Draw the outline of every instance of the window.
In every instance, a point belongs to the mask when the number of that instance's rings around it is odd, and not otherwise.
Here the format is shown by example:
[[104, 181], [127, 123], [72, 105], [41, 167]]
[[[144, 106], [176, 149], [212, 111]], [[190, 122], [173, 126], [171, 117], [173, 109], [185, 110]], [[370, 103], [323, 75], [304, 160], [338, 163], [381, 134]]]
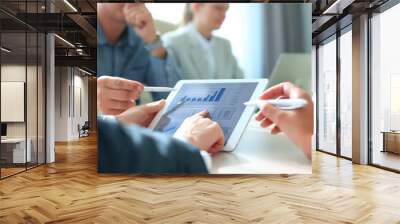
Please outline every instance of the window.
[[400, 65], [399, 61], [400, 43], [400, 27], [397, 25], [400, 20], [400, 5], [397, 5], [379, 14], [375, 14], [371, 20], [372, 59], [371, 88], [371, 125], [372, 151], [370, 156], [372, 164], [381, 166], [397, 170], [400, 170], [400, 105], [399, 101], [400, 91]]
[[[27, 25], [4, 13], [0, 13], [0, 17], [9, 21], [8, 23], [0, 23], [0, 45], [1, 49], [0, 66], [0, 86], [1, 94], [0, 101], [1, 123], [6, 131], [2, 136], [0, 147], [0, 178], [4, 178], [11, 175], [18, 173], [45, 163], [45, 67], [44, 69], [46, 55], [45, 50], [45, 35], [34, 28]], [[44, 5], [44, 1], [26, 2], [10, 2], [0, 2], [0, 6], [8, 6], [17, 5], [21, 11], [21, 16], [24, 12], [31, 13], [39, 13], [43, 9], [39, 6]], [[13, 96], [14, 101], [8, 100]], [[15, 110], [9, 108], [16, 108]]]
[[352, 156], [352, 38], [351, 25], [349, 30], [340, 36], [340, 123], [340, 155], [349, 158], [353, 157]]
[[319, 150], [325, 151], [331, 153], [336, 153], [336, 90], [336, 41], [334, 36], [331, 39], [319, 46], [318, 51], [318, 109], [318, 144], [317, 146]]

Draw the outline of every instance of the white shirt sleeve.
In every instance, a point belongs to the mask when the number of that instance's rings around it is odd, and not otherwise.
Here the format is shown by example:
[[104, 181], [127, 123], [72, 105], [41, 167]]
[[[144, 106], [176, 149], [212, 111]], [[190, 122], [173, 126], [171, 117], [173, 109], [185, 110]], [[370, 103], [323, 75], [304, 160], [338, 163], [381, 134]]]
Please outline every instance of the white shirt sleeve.
[[212, 161], [211, 157], [208, 152], [201, 150], [200, 149], [200, 153], [202, 157], [208, 171], [209, 172], [211, 171], [212, 165]]

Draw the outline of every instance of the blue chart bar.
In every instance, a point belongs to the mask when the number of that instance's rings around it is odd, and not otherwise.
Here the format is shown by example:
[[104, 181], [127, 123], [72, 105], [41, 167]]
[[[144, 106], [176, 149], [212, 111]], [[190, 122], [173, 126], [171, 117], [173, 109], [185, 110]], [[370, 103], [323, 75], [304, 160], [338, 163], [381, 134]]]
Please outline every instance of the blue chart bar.
[[222, 88], [217, 91], [214, 92], [213, 95], [208, 95], [204, 97], [200, 97], [199, 95], [198, 97], [184, 96], [182, 99], [181, 97], [181, 101], [201, 102], [216, 102], [220, 101], [225, 91], [225, 88]]
[[209, 102], [213, 102], [215, 98], [217, 95], [218, 91], [216, 91], [213, 96], [210, 97]]
[[221, 88], [216, 98], [215, 99], [216, 102], [218, 102], [221, 98], [225, 90], [225, 88]]

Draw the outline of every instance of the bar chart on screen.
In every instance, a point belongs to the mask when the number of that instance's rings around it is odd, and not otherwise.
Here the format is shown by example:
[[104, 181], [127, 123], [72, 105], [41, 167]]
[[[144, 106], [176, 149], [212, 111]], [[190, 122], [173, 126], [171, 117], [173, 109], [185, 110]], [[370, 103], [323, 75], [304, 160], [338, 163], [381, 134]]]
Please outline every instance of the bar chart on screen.
[[209, 118], [217, 122], [223, 130], [225, 136], [227, 140], [245, 108], [243, 105], [251, 96], [257, 84], [255, 83], [224, 83], [210, 84], [185, 84], [177, 93], [174, 99], [166, 110], [167, 111], [155, 128], [156, 131], [160, 131], [170, 135], [173, 135], [187, 117], [191, 116], [201, 111], [208, 110]]
[[191, 96], [186, 95], [181, 98], [180, 100], [186, 102], [206, 103], [210, 103], [215, 102], [215, 103], [220, 102], [220, 101], [224, 94], [226, 88], [221, 88], [217, 90], [211, 95], [212, 94], [208, 94], [205, 96], [200, 95], [200, 96], [191, 95]]

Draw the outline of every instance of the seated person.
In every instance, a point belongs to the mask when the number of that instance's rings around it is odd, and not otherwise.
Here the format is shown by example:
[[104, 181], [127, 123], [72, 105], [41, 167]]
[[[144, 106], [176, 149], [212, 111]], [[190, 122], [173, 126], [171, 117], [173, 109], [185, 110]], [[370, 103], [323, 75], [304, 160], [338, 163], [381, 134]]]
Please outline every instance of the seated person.
[[162, 37], [165, 47], [174, 53], [178, 65], [182, 73], [182, 79], [222, 79], [243, 78], [243, 73], [238, 64], [232, 52], [229, 41], [223, 38], [213, 35], [212, 32], [220, 28], [225, 18], [225, 14], [230, 4], [224, 3], [187, 3], [185, 10], [184, 21], [184, 26], [178, 30], [167, 33]]
[[[98, 43], [97, 50], [97, 73], [98, 77], [105, 76], [115, 76], [137, 81], [150, 86], [174, 86], [176, 82], [180, 79], [180, 73], [177, 67], [173, 56], [171, 52], [167, 53], [155, 31], [153, 20], [143, 3], [99, 3], [97, 15], [97, 39]], [[153, 93], [153, 99], [160, 99], [166, 97], [165, 93]], [[128, 104], [121, 104], [121, 110], [125, 110], [134, 104], [131, 102]], [[107, 108], [99, 108], [100, 112], [106, 113]]]

